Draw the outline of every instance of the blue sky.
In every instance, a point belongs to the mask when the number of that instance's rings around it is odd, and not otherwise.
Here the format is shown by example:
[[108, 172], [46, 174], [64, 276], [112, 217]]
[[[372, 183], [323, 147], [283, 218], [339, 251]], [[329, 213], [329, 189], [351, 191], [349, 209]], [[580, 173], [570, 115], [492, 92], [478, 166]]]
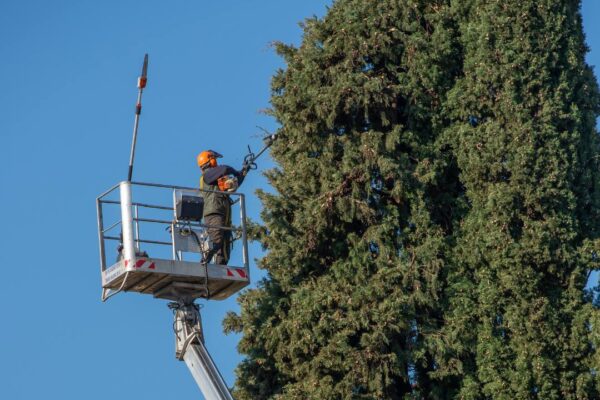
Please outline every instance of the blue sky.
[[[149, 81], [145, 96], [133, 179], [192, 186], [199, 180], [194, 158], [201, 149], [214, 148], [225, 154], [224, 162], [239, 167], [247, 144], [260, 147], [257, 125], [274, 130], [275, 122], [259, 112], [268, 106], [270, 76], [283, 64], [268, 44], [275, 40], [298, 44], [302, 33], [297, 23], [308, 16], [325, 14], [327, 0], [284, 1], [268, 0], [180, 1], [53, 1], [3, 0], [0, 5], [0, 185], [2, 192], [0, 250], [3, 284], [0, 293], [0, 399], [29, 399], [40, 398], [73, 399], [138, 398], [153, 399], [198, 397], [198, 389], [184, 364], [175, 360], [171, 315], [164, 301], [127, 293], [101, 304], [94, 197], [126, 176], [138, 74], [144, 53], [150, 53]], [[235, 348], [238, 337], [222, 335], [221, 321], [225, 311], [238, 309], [234, 300], [211, 302], [202, 309], [208, 347], [228, 383], [233, 384], [235, 366], [241, 359]], [[584, 0], [583, 12], [592, 65], [600, 65], [600, 29], [593, 19], [600, 14], [600, 1]], [[243, 186], [249, 197], [249, 214], [257, 219], [261, 207], [253, 195], [255, 188], [267, 186], [260, 174], [252, 174]], [[262, 170], [271, 165], [266, 157], [260, 164]]]

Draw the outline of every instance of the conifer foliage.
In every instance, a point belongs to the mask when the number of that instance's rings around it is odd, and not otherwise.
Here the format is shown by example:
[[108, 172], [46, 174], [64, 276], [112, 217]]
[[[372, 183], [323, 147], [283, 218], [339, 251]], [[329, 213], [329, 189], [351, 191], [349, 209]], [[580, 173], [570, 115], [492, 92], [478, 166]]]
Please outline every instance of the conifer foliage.
[[453, 146], [470, 207], [456, 235], [455, 257], [446, 297], [450, 306], [445, 312], [445, 335], [461, 339], [444, 350], [459, 355], [454, 372], [462, 381], [459, 399], [599, 399], [597, 369], [592, 360], [594, 350], [590, 329], [599, 329], [590, 324], [594, 312], [589, 297], [584, 291], [590, 269], [597, 267], [592, 239], [598, 239], [599, 223], [598, 139], [595, 124], [600, 105], [596, 82], [584, 59], [586, 53], [578, 1], [537, 0], [533, 1], [500, 1], [476, 0], [463, 3], [457, 10], [464, 53], [463, 72], [449, 96], [448, 105], [453, 121], [446, 133], [446, 141]]
[[260, 289], [247, 292], [241, 297], [242, 317], [228, 319], [227, 327], [244, 327], [240, 350], [249, 356], [239, 369], [238, 394], [239, 399], [259, 399], [278, 394], [283, 398], [382, 398], [399, 399], [412, 391], [420, 341], [418, 328], [430, 325], [429, 316], [435, 313], [444, 249], [444, 224], [448, 223], [445, 193], [454, 190], [444, 188], [443, 161], [435, 157], [435, 139], [441, 128], [440, 107], [453, 81], [455, 53], [451, 22], [447, 20], [444, 1], [337, 1], [323, 20], [306, 20], [304, 41], [299, 48], [279, 44], [278, 49], [288, 65], [273, 78], [273, 113], [282, 125], [279, 140], [271, 153], [281, 168], [268, 173], [276, 194], [262, 193], [266, 231], [262, 241], [269, 254], [260, 262], [270, 275]]
[[276, 45], [287, 66], [274, 76], [272, 84], [272, 114], [282, 124], [271, 154], [279, 167], [266, 173], [275, 192], [261, 192], [264, 226], [257, 235], [267, 253], [259, 262], [269, 277], [240, 296], [241, 313], [228, 315], [225, 330], [243, 333], [238, 349], [247, 357], [237, 369], [236, 399], [593, 399], [600, 387], [595, 371], [600, 341], [599, 317], [584, 289], [589, 270], [597, 268], [600, 202], [599, 153], [595, 122], [600, 102], [594, 76], [584, 60], [585, 50], [578, 1], [556, 0], [336, 0], [324, 18], [306, 20], [301, 46]]

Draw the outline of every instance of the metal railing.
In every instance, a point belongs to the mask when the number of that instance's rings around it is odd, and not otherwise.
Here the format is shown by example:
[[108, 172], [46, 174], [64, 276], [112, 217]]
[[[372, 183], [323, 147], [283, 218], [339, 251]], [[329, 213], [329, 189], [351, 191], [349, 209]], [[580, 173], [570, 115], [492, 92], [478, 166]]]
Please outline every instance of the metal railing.
[[[141, 245], [145, 244], [165, 246], [171, 246], [172, 250], [169, 258], [176, 261], [180, 260], [176, 251], [173, 237], [166, 241], [159, 238], [149, 238], [141, 236], [141, 224], [155, 224], [165, 226], [165, 231], [172, 228], [179, 222], [175, 220], [174, 209], [175, 205], [155, 204], [150, 200], [142, 202], [132, 202], [132, 187], [149, 188], [156, 190], [164, 196], [167, 190], [172, 194], [176, 190], [190, 191], [200, 193], [209, 193], [213, 191], [180, 186], [138, 182], [129, 182], [125, 181], [115, 185], [97, 197], [96, 201], [100, 259], [101, 273], [109, 267], [106, 255], [107, 241], [117, 241], [125, 259], [135, 259], [142, 250]], [[245, 198], [244, 194], [236, 192], [228, 192], [227, 195], [234, 199], [233, 204], [239, 204], [239, 225], [223, 226], [208, 225], [202, 222], [185, 221], [185, 225], [193, 229], [217, 228], [232, 231], [232, 235], [237, 234], [242, 246], [242, 255], [243, 267], [249, 275]], [[118, 206], [121, 216], [105, 224], [105, 212], [109, 206]], [[167, 219], [163, 216], [153, 215], [170, 210], [172, 219]], [[149, 216], [141, 217], [139, 213], [142, 209], [153, 214]], [[118, 188], [119, 200], [111, 199], [111, 196], [115, 196]], [[120, 226], [120, 235], [112, 233]]]

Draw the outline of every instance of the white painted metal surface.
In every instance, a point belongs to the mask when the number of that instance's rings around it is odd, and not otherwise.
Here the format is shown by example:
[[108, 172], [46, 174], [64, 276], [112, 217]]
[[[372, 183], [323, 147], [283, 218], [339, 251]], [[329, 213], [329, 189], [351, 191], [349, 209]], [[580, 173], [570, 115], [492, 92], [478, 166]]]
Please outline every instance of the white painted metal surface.
[[244, 268], [232, 266], [223, 266], [215, 264], [208, 264], [206, 268], [197, 262], [172, 260], [138, 257], [134, 263], [127, 260], [121, 260], [102, 272], [102, 284], [104, 289], [126, 291], [152, 295], [157, 298], [177, 301], [181, 298], [191, 299], [206, 297], [206, 275], [208, 271], [208, 287], [211, 300], [223, 300], [234, 294], [250, 283]]
[[208, 352], [202, 342], [198, 342], [190, 345], [184, 355], [184, 360], [202, 392], [206, 400], [234, 400], [228, 389], [223, 379]]
[[123, 248], [122, 253], [124, 259], [135, 261], [135, 249], [133, 229], [132, 203], [131, 188], [131, 182], [125, 181], [120, 183], [121, 218], [122, 230], [122, 244]]
[[172, 234], [175, 251], [199, 253], [207, 252], [211, 246], [210, 239], [206, 231], [206, 230], [191, 229], [180, 225], [174, 225], [172, 229]]

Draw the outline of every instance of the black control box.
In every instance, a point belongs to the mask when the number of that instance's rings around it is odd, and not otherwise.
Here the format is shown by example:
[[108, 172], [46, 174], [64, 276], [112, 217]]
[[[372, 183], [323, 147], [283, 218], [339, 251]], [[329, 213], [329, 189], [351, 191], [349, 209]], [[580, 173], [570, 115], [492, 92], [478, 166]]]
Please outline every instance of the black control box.
[[201, 221], [203, 216], [204, 200], [201, 196], [197, 196], [186, 194], [182, 194], [181, 198], [177, 199], [176, 206], [176, 219], [180, 221]]

